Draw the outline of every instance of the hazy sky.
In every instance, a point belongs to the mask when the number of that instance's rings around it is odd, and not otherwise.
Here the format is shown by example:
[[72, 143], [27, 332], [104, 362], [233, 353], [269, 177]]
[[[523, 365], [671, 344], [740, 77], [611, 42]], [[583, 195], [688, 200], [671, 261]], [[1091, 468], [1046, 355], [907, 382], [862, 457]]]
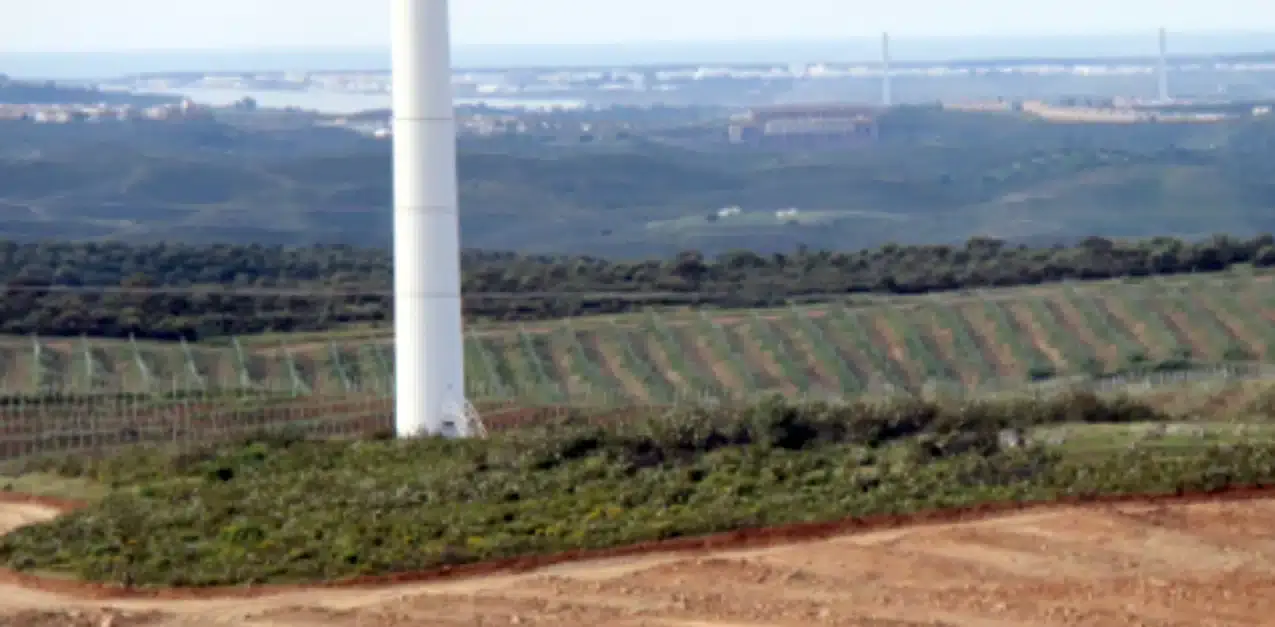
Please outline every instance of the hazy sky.
[[[1173, 30], [1275, 30], [1275, 12], [1270, 11], [1271, 0], [925, 0], [451, 0], [456, 44], [619, 43], [669, 41], [708, 41], [805, 38], [822, 39], [891, 31], [896, 36], [1002, 34], [1068, 34], [1145, 31], [1163, 25]], [[99, 50], [342, 47], [384, 46], [388, 44], [387, 0], [4, 0], [0, 18], [0, 51], [95, 51]]]

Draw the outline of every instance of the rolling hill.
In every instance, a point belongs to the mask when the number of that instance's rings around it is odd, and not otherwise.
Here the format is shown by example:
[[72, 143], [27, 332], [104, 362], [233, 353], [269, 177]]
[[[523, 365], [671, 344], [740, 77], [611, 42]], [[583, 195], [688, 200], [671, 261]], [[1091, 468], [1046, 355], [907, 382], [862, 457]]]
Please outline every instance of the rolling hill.
[[[732, 151], [705, 153], [640, 142], [610, 147], [545, 147], [542, 151], [504, 150], [497, 140], [464, 143], [460, 161], [463, 239], [466, 247], [534, 252], [564, 252], [633, 257], [668, 255], [684, 249], [782, 251], [801, 245], [841, 250], [897, 243], [950, 243], [988, 234], [1029, 242], [1071, 241], [1089, 235], [1132, 237], [1275, 231], [1274, 125], [1262, 121], [1219, 125], [1076, 126], [1047, 124], [991, 114], [900, 111], [883, 120], [886, 138], [879, 146], [843, 153], [778, 155]], [[386, 246], [392, 229], [389, 149], [383, 143], [320, 139], [236, 130], [214, 125], [130, 144], [125, 136], [98, 144], [87, 142], [0, 158], [0, 238], [218, 242], [285, 244], [337, 243]], [[733, 219], [715, 219], [716, 209], [740, 205], [745, 214]], [[776, 219], [775, 209], [801, 208], [799, 220]]]

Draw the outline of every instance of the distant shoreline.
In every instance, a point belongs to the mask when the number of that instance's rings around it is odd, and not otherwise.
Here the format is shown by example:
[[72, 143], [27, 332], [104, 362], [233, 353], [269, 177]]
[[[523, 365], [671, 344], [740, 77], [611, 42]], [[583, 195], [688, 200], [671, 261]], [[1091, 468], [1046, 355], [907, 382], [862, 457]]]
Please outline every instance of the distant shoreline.
[[[379, 110], [389, 110], [391, 106], [390, 94], [377, 94], [308, 90], [252, 90], [197, 88], [175, 88], [170, 90], [150, 90], [131, 92], [139, 96], [181, 96], [201, 105], [219, 107], [227, 106], [250, 96], [262, 107], [268, 109], [283, 109], [293, 107], [322, 114], [353, 114]], [[512, 109], [580, 108], [587, 104], [581, 99], [560, 99], [506, 98], [494, 97], [490, 98], [456, 98], [456, 105], [476, 105], [485, 104], [491, 108]]]
[[[879, 40], [876, 36], [830, 40], [743, 42], [684, 42], [616, 44], [455, 46], [454, 63], [459, 69], [490, 70], [513, 68], [627, 66], [812, 62], [873, 62], [878, 58]], [[0, 71], [16, 78], [40, 78], [60, 80], [96, 80], [137, 74], [194, 72], [211, 73], [322, 70], [340, 72], [385, 70], [390, 65], [387, 48], [347, 48], [343, 49], [277, 50], [64, 52], [0, 52]], [[1035, 37], [909, 37], [904, 34], [893, 38], [893, 51], [896, 63], [948, 63], [974, 60], [1037, 59], [1148, 58], [1157, 52], [1157, 39], [1153, 26], [1143, 34]], [[1275, 54], [1275, 32], [1265, 33], [1170, 33], [1170, 51], [1173, 56]]]

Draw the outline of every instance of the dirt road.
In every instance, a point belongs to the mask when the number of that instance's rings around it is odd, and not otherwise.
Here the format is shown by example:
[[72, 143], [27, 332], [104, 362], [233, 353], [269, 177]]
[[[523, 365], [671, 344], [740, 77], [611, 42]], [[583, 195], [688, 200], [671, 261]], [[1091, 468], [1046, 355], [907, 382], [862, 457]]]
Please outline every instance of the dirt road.
[[[287, 593], [252, 599], [167, 601], [156, 600], [94, 601], [0, 585], [0, 625], [102, 627], [237, 625], [251, 627], [336, 627], [540, 625], [562, 627], [743, 627], [956, 625], [980, 627], [1042, 625], [1205, 627], [1275, 624], [1275, 499], [1181, 505], [1125, 505], [1081, 506], [1023, 513], [979, 521], [871, 532], [805, 544], [702, 556], [661, 556], [560, 566], [530, 574], [368, 590], [334, 589]], [[0, 531], [51, 516], [54, 511], [33, 505], [0, 505]]]

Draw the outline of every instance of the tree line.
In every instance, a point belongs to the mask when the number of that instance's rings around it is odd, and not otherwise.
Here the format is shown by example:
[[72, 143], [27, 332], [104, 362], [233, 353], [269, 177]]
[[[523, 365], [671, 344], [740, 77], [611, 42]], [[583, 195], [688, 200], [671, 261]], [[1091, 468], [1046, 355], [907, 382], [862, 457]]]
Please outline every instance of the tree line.
[[[506, 252], [466, 251], [461, 255], [465, 314], [471, 319], [529, 320], [638, 311], [646, 308], [694, 305], [719, 308], [780, 306], [791, 302], [837, 300], [868, 294], [909, 294], [1042, 284], [1057, 281], [1218, 272], [1239, 264], [1275, 267], [1275, 236], [1242, 238], [1219, 235], [1198, 242], [1166, 237], [1124, 242], [1092, 236], [1073, 246], [1030, 248], [988, 238], [974, 238], [962, 245], [905, 246], [892, 244], [857, 251], [799, 250], [789, 254], [759, 254], [742, 250], [711, 257], [690, 250], [670, 258], [628, 261], [579, 256], [530, 255]], [[384, 324], [392, 320], [392, 260], [388, 250], [342, 246], [285, 247], [254, 245], [139, 244], [84, 242], [0, 243], [0, 334], [198, 339], [236, 334], [325, 330], [352, 324]]]

